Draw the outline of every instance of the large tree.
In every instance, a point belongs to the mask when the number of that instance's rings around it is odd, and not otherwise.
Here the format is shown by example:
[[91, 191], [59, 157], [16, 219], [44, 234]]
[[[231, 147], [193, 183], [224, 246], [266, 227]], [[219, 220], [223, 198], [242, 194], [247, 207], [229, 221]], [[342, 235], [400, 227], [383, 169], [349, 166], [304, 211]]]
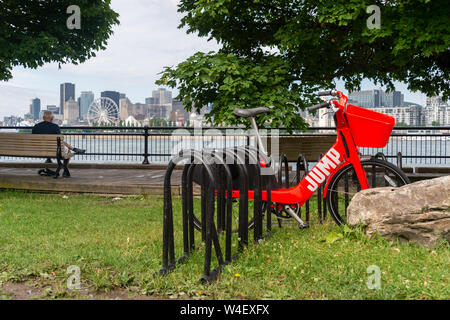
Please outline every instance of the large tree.
[[[166, 67], [157, 83], [179, 88], [179, 98], [183, 100], [188, 109], [200, 109], [203, 105], [211, 103], [213, 107], [210, 115], [216, 124], [223, 123], [235, 124], [239, 122], [231, 112], [236, 107], [274, 106], [269, 114], [259, 118], [260, 123], [270, 119], [275, 127], [282, 125], [292, 128], [301, 128], [305, 126], [303, 119], [295, 112], [317, 101], [314, 92], [319, 89], [335, 88], [335, 80], [344, 80], [346, 90], [359, 90], [362, 79], [367, 78], [392, 90], [394, 81], [406, 82], [411, 91], [419, 90], [429, 95], [443, 94], [445, 98], [449, 98], [450, 42], [450, 8], [448, 0], [399, 0], [395, 1], [365, 0], [181, 0], [178, 11], [184, 14], [180, 27], [187, 27], [188, 33], [197, 33], [201, 36], [216, 40], [222, 46], [218, 52], [197, 53], [175, 67]], [[373, 28], [374, 17], [371, 5], [377, 5], [381, 12], [381, 26]]]
[[[107, 41], [112, 33], [112, 27], [119, 23], [118, 14], [110, 8], [110, 0], [32, 0], [28, 1], [16, 0], [1, 0], [0, 5], [0, 80], [9, 80], [12, 76], [11, 71], [13, 67], [20, 65], [29, 68], [36, 68], [50, 62], [79, 64], [94, 56], [95, 52], [106, 48]], [[67, 9], [75, 5], [79, 7], [80, 19], [76, 17], [77, 11]]]

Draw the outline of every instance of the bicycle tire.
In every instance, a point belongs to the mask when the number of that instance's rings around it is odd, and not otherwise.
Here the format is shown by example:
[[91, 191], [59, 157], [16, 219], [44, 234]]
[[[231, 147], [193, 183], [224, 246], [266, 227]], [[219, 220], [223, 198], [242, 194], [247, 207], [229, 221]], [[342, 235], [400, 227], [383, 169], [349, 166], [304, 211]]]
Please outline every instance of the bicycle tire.
[[[326, 200], [330, 214], [335, 222], [339, 225], [345, 224], [347, 207], [351, 200], [350, 195], [354, 196], [361, 188], [353, 166], [351, 164], [342, 168], [334, 175], [327, 188], [327, 196]], [[366, 174], [369, 184], [369, 188], [381, 187], [380, 180], [384, 181], [384, 186], [400, 187], [401, 186], [410, 183], [409, 179], [401, 169], [387, 161], [374, 158], [360, 162], [366, 172]], [[342, 180], [344, 185], [343, 198], [344, 196], [344, 203], [343, 210], [339, 208], [339, 200], [342, 200], [339, 196], [339, 190], [342, 190]], [[352, 182], [356, 183], [356, 191], [353, 195], [349, 192], [352, 187], [349, 185], [350, 181], [349, 173], [351, 174]], [[384, 172], [384, 175], [379, 180], [376, 174], [379, 172]], [[367, 174], [367, 167], [370, 169], [369, 174]], [[389, 170], [389, 176], [387, 173]], [[355, 188], [354, 184], [353, 189]]]

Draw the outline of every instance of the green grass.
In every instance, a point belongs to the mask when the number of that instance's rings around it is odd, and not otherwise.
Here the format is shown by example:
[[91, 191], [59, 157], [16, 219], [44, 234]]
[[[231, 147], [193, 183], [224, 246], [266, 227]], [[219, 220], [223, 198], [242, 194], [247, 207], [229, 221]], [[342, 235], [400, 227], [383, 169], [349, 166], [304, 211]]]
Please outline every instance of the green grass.
[[[137, 293], [172, 298], [241, 299], [450, 299], [449, 271], [450, 267], [450, 248], [447, 243], [433, 249], [427, 249], [409, 244], [395, 243], [380, 239], [369, 239], [359, 231], [347, 232], [331, 223], [312, 225], [308, 230], [300, 230], [294, 225], [280, 228], [274, 227], [274, 235], [257, 245], [250, 245], [237, 261], [226, 267], [217, 281], [208, 285], [199, 284], [203, 266], [203, 254], [201, 248], [192, 255], [188, 261], [166, 276], [154, 275], [161, 267], [163, 202], [161, 196], [133, 197], [116, 200], [112, 198], [83, 195], [39, 194], [0, 190], [0, 283], [32, 281], [43, 287], [50, 285], [54, 287], [48, 297], [77, 297], [76, 293], [66, 289], [67, 266], [80, 266], [82, 286], [92, 291], [108, 291], [123, 287]], [[369, 290], [366, 284], [369, 275], [366, 269], [371, 265], [377, 265], [381, 271], [381, 290]], [[176, 229], [180, 230], [180, 202], [178, 198], [174, 207]], [[181, 253], [181, 234], [178, 230], [176, 234], [177, 255]], [[324, 239], [337, 234], [345, 235], [332, 242]]]

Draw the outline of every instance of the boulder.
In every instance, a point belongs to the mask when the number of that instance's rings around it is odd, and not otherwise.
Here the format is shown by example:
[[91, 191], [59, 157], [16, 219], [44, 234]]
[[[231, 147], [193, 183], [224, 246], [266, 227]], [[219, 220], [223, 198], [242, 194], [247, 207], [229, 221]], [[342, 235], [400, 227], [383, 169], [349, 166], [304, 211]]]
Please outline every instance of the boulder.
[[363, 190], [354, 196], [347, 210], [347, 223], [352, 226], [363, 225], [368, 236], [378, 234], [385, 238], [416, 242], [428, 247], [432, 247], [444, 240], [450, 241], [450, 175], [438, 178], [420, 181], [397, 188], [386, 187]]

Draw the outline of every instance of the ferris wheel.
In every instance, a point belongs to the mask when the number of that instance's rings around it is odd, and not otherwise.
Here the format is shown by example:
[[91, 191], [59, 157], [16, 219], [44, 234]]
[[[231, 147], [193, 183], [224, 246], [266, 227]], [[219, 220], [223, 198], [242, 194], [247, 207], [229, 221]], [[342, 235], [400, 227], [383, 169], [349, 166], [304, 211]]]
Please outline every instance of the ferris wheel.
[[89, 107], [88, 112], [88, 120], [90, 125], [98, 124], [108, 124], [117, 123], [119, 119], [119, 109], [116, 103], [112, 99], [105, 97], [101, 97], [101, 98], [94, 100]]

